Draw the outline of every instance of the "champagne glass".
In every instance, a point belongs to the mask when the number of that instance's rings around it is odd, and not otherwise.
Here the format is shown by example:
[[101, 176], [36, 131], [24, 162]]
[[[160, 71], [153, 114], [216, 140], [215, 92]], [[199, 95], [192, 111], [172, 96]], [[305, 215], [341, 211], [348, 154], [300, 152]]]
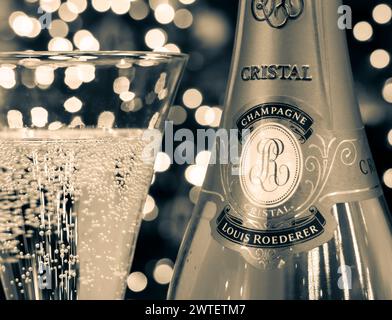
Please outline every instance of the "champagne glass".
[[153, 174], [154, 157], [160, 145], [163, 125], [187, 59], [186, 55], [144, 52], [16, 52], [0, 53], [0, 277], [7, 299], [34, 300], [121, 299], [125, 293], [127, 276], [129, 272], [141, 219], [141, 212]]

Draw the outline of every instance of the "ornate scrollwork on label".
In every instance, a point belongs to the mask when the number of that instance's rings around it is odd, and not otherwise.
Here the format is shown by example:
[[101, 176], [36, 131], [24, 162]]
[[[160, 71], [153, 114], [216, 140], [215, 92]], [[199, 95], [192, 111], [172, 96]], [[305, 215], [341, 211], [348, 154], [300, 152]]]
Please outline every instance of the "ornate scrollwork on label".
[[276, 28], [281, 28], [287, 23], [289, 19], [297, 19], [302, 13], [304, 9], [304, 0], [252, 0], [252, 12], [256, 20], [261, 21], [266, 21], [271, 27]]
[[[225, 247], [240, 252], [249, 263], [260, 268], [275, 268], [284, 262], [289, 255], [309, 251], [331, 240], [336, 229], [337, 222], [331, 211], [335, 204], [354, 202], [378, 197], [382, 194], [376, 171], [366, 170], [366, 164], [373, 165], [364, 129], [332, 131], [324, 127], [323, 119], [306, 106], [299, 107], [294, 103], [268, 102], [244, 107], [244, 111], [234, 118], [230, 126], [236, 126], [240, 131], [249, 130], [251, 135], [239, 136], [241, 147], [241, 158], [239, 164], [220, 165], [220, 185], [211, 185], [211, 190], [202, 190], [216, 199], [217, 209], [215, 218], [211, 220], [211, 230], [214, 238]], [[238, 174], [233, 174], [233, 168], [238, 166]]]

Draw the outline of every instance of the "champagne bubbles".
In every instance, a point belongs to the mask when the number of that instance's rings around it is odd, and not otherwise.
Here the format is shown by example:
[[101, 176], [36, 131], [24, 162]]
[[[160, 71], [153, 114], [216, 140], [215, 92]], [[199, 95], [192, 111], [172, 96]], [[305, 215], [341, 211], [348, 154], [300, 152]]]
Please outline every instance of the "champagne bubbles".
[[[123, 295], [127, 284], [137, 292], [143, 290], [147, 283], [144, 275], [136, 274], [127, 277], [140, 217], [140, 208], [148, 188], [153, 171], [152, 164], [143, 162], [140, 156], [147, 143], [142, 140], [143, 130], [119, 130], [112, 134], [102, 130], [58, 130], [63, 127], [61, 122], [56, 121], [49, 124], [49, 130], [57, 130], [55, 135], [44, 130], [36, 130], [34, 139], [19, 140], [16, 133], [3, 135], [0, 140], [0, 159], [4, 169], [0, 173], [0, 181], [9, 181], [1, 184], [0, 201], [2, 208], [2, 218], [0, 225], [0, 257], [4, 271], [12, 281], [2, 284], [21, 298], [35, 299], [34, 292], [41, 292], [48, 299], [64, 300], [75, 299], [120, 299]], [[37, 107], [32, 109], [32, 118], [36, 125], [41, 126], [46, 122], [45, 108]], [[150, 220], [155, 213], [155, 202], [149, 197], [145, 208]], [[20, 115], [16, 109], [8, 113], [9, 122], [20, 124]], [[17, 262], [18, 268], [10, 267]]]

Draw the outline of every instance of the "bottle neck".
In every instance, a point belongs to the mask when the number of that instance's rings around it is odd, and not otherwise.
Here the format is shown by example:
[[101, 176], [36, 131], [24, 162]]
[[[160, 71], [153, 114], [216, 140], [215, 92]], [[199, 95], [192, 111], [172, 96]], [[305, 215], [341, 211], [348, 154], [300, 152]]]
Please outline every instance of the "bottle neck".
[[327, 127], [334, 130], [345, 129], [355, 129], [362, 126], [361, 120], [354, 93], [352, 75], [344, 30], [340, 30], [338, 26], [340, 0], [293, 0], [289, 1], [259, 0], [241, 0], [240, 5], [231, 77], [226, 102], [227, 109], [235, 113], [239, 108], [257, 101], [252, 100], [278, 100], [289, 97], [310, 107], [321, 116]]

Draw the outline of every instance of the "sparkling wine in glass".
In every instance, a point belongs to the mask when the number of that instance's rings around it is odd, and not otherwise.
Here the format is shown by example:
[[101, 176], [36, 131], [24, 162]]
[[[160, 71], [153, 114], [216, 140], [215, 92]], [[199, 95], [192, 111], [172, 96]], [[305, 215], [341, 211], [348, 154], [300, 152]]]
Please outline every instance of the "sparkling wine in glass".
[[132, 52], [30, 53], [4, 53], [0, 55], [1, 91], [0, 132], [0, 277], [7, 299], [36, 300], [123, 299], [126, 287], [126, 278], [129, 272], [141, 219], [141, 212], [153, 174], [154, 157], [160, 145], [162, 128], [186, 61], [185, 55]]

